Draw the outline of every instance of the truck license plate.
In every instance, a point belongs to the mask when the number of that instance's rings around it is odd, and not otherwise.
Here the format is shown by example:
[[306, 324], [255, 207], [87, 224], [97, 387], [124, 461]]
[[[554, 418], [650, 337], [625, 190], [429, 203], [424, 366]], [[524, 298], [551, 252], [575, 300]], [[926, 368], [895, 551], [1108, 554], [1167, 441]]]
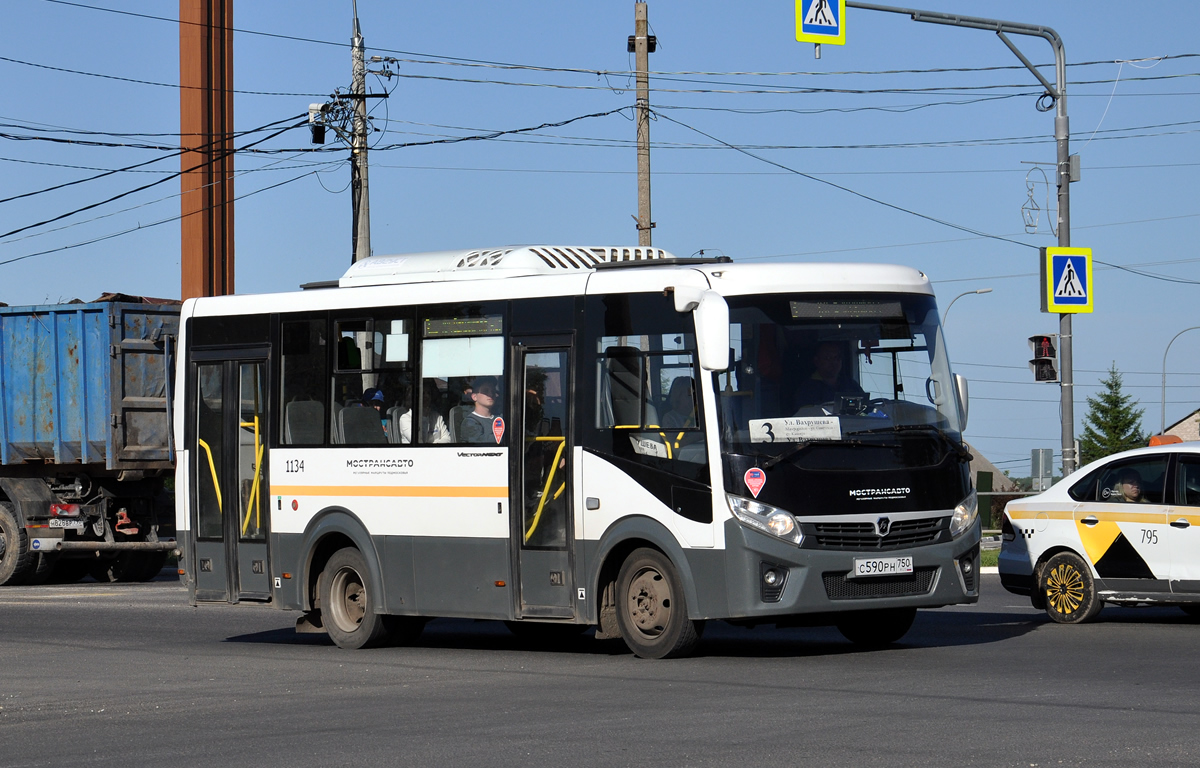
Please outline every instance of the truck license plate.
[[84, 529], [84, 521], [76, 519], [56, 518], [51, 518], [49, 521], [49, 528], [76, 529]]
[[914, 572], [911, 556], [897, 556], [899, 557], [876, 558], [855, 558], [854, 567], [849, 577], [866, 577], [910, 574]]

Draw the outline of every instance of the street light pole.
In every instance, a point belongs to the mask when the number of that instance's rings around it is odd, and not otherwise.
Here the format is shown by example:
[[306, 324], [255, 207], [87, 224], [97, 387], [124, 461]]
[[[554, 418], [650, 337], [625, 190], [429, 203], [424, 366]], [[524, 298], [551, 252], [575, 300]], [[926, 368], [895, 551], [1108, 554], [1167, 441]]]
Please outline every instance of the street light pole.
[[1161, 410], [1160, 435], [1165, 433], [1165, 404], [1166, 382], [1166, 366], [1167, 354], [1174, 341], [1182, 334], [1192, 330], [1200, 329], [1200, 326], [1194, 326], [1182, 330], [1171, 339], [1166, 347], [1163, 355], [1161, 389]]
[[[1061, 37], [1049, 27], [977, 17], [973, 17], [880, 5], [847, 0], [847, 7], [908, 15], [914, 21], [993, 31], [1040, 82], [1057, 108], [1054, 132], [1057, 146], [1058, 246], [1070, 247], [1069, 184], [1070, 180], [1069, 131], [1066, 96], [1065, 52]], [[1060, 317], [1061, 434], [1064, 477], [1074, 471], [1077, 464], [1074, 443], [1072, 320], [1071, 313], [1062, 313]], [[1055, 54], [1056, 82], [1052, 85], [1008, 38], [1008, 34], [1041, 37], [1051, 44]]]
[[955, 296], [943, 312], [942, 319], [942, 325], [944, 331], [949, 312], [949, 311], [957, 300], [968, 295], [991, 293], [993, 289], [989, 288], [984, 288], [973, 291], [968, 291]]

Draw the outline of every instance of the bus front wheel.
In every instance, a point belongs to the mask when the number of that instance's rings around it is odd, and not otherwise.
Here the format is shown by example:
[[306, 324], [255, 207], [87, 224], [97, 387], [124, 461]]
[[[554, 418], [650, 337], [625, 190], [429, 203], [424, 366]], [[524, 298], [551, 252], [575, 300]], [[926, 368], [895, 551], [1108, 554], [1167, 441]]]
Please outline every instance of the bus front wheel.
[[357, 649], [380, 644], [389, 635], [385, 616], [375, 613], [375, 594], [365, 559], [356, 548], [344, 548], [334, 553], [327, 563], [319, 581], [319, 589], [323, 623], [330, 637], [338, 647], [348, 649]]
[[682, 584], [671, 562], [657, 550], [643, 548], [634, 551], [623, 563], [617, 578], [618, 622], [623, 640], [634, 654], [640, 657], [656, 659], [687, 656], [698, 643], [703, 624], [689, 619]]

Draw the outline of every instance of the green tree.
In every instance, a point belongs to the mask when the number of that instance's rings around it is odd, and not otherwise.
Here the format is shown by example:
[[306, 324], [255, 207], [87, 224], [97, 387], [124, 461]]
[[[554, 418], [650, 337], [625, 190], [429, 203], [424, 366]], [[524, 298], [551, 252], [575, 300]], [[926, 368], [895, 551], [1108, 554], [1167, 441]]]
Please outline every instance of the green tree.
[[1089, 409], [1084, 419], [1084, 430], [1079, 442], [1081, 465], [1124, 450], [1145, 446], [1147, 438], [1142, 431], [1141, 425], [1144, 409], [1137, 408], [1138, 402], [1122, 392], [1122, 377], [1113, 361], [1106, 378], [1100, 381], [1104, 388], [1096, 396], [1087, 398]]

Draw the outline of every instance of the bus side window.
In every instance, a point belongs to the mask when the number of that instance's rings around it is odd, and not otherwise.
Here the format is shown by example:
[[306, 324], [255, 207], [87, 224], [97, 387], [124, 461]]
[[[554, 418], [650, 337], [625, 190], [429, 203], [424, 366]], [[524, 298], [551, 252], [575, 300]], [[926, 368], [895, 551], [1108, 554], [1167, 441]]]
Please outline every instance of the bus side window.
[[[414, 362], [412, 358], [413, 320], [410, 311], [391, 309], [376, 309], [356, 312], [354, 317], [335, 318], [336, 364], [332, 379], [332, 396], [330, 416], [332, 443], [349, 445], [388, 444], [403, 444], [407, 442], [401, 433], [410, 421], [414, 397]], [[374, 412], [370, 414], [341, 411], [364, 408]], [[367, 414], [375, 417], [377, 424], [368, 419]]]
[[659, 293], [589, 297], [586, 307], [588, 332], [585, 346], [595, 373], [586, 377], [595, 388], [592, 401], [595, 415], [584, 426], [584, 444], [599, 452], [630, 460], [691, 479], [706, 481], [707, 462], [702, 411], [700, 405], [693, 322], [690, 313], [676, 313], [671, 299]]
[[466, 444], [505, 445], [510, 427], [505, 410], [508, 394], [504, 389], [505, 375], [506, 338], [503, 305], [497, 303], [449, 307], [423, 308], [420, 317], [420, 376], [422, 400], [415, 444]]
[[280, 445], [319, 445], [324, 442], [326, 421], [325, 384], [327, 373], [326, 320], [322, 317], [318, 319], [284, 320], [281, 325], [280, 391], [282, 410]]

